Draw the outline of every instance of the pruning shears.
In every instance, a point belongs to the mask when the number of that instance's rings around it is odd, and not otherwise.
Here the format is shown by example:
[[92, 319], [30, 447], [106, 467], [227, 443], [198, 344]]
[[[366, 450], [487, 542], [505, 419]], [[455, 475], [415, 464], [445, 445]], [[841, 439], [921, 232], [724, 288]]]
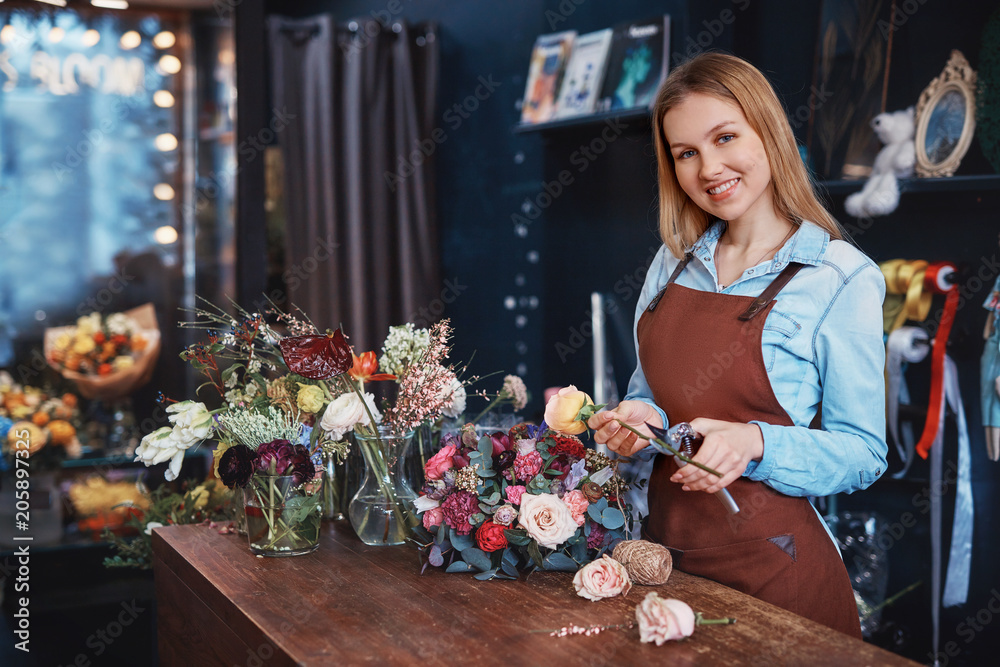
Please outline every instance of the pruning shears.
[[[658, 428], [647, 423], [646, 425], [657, 439], [662, 440], [671, 447], [686, 458], [692, 457], [694, 453], [694, 447], [702, 442], [704, 438], [687, 422], [680, 422], [667, 429]], [[730, 514], [736, 514], [741, 510], [727, 489], [721, 489], [714, 494], [724, 506]], [[676, 462], [679, 468], [687, 465], [688, 461], [676, 457]], [[674, 455], [674, 452], [666, 451], [667, 455]]]

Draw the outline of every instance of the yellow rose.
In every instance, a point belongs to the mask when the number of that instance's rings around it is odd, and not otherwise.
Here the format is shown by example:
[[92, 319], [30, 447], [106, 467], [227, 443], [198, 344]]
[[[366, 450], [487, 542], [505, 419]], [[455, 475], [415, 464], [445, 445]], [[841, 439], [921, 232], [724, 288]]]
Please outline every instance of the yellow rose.
[[72, 351], [76, 354], [83, 356], [88, 354], [94, 350], [96, 346], [95, 342], [91, 336], [77, 336], [74, 342], [73, 341]]
[[585, 421], [577, 421], [577, 416], [582, 408], [586, 405], [593, 405], [593, 401], [586, 393], [579, 390], [574, 386], [570, 385], [559, 390], [558, 394], [554, 395], [547, 403], [544, 413], [544, 420], [551, 429], [568, 434], [576, 435], [584, 432], [587, 427]]
[[318, 386], [299, 383], [300, 389], [296, 398], [296, 403], [301, 410], [308, 413], [317, 413], [323, 408], [325, 401], [325, 396], [323, 390]]

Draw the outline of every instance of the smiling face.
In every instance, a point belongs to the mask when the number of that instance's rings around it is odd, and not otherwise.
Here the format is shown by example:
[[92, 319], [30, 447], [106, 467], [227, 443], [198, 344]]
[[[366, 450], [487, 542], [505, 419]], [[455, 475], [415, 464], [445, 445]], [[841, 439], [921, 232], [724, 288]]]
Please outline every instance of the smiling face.
[[663, 129], [673, 160], [674, 169], [678, 183], [695, 204], [711, 215], [730, 222], [775, 215], [772, 201], [771, 172], [766, 152], [759, 136], [749, 124], [741, 109], [733, 103], [703, 93], [691, 93], [664, 114]]

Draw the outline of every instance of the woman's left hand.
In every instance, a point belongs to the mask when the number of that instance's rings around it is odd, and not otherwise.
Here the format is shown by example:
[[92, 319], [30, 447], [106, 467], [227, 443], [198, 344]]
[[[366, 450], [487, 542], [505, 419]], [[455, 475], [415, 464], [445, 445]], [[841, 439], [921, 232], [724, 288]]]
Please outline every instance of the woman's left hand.
[[722, 473], [721, 479], [693, 465], [687, 465], [681, 468], [670, 478], [672, 482], [682, 483], [684, 490], [699, 491], [714, 493], [726, 487], [741, 476], [751, 460], [760, 460], [763, 454], [763, 435], [756, 424], [737, 423], [703, 418], [697, 418], [690, 421], [691, 426], [705, 438], [692, 460]]

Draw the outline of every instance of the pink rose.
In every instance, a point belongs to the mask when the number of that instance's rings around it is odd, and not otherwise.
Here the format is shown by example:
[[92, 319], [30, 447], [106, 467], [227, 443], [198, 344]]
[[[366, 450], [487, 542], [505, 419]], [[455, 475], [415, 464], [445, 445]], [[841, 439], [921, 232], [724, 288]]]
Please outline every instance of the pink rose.
[[578, 490], [573, 490], [568, 492], [564, 495], [563, 500], [571, 510], [574, 520], [578, 526], [583, 526], [586, 517], [586, 513], [589, 506], [589, 503], [582, 491]]
[[424, 528], [429, 530], [432, 528], [440, 526], [444, 517], [444, 510], [440, 507], [435, 507], [428, 510], [423, 513], [422, 520]]
[[648, 643], [655, 642], [658, 646], [667, 641], [682, 639], [689, 636], [693, 633], [696, 621], [694, 611], [685, 603], [676, 599], [662, 599], [654, 592], [649, 592], [646, 597], [636, 608], [635, 614], [639, 626], [641, 642]]
[[557, 496], [550, 494], [523, 494], [520, 503], [519, 526], [525, 529], [529, 537], [535, 540], [541, 547], [554, 548], [562, 544], [576, 533], [578, 527], [568, 506]]
[[455, 445], [449, 443], [431, 457], [425, 465], [425, 478], [432, 480], [439, 480], [443, 478], [445, 472], [454, 466], [453, 457], [457, 451]]
[[578, 595], [593, 601], [616, 596], [620, 594], [625, 595], [630, 591], [632, 586], [628, 573], [622, 564], [604, 554], [601, 559], [592, 561], [579, 570], [574, 576], [573, 583]]
[[522, 495], [525, 491], [526, 487], [522, 485], [514, 485], [506, 487], [506, 494], [508, 501], [514, 505], [519, 505], [521, 500]]

